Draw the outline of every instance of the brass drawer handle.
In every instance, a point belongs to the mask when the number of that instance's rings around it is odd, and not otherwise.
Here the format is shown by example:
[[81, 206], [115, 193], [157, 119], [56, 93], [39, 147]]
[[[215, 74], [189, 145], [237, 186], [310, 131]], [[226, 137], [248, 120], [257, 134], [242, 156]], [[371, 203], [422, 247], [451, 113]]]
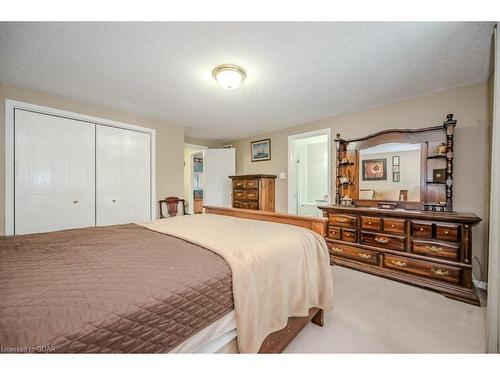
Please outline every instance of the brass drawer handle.
[[418, 230], [423, 231], [424, 231], [424, 227], [423, 229], [422, 227]]
[[440, 253], [440, 252], [444, 251], [443, 248], [439, 247], [432, 246], [426, 245], [425, 248], [432, 252]]
[[350, 234], [348, 233], [345, 234], [346, 237], [350, 237]]
[[331, 231], [332, 234], [336, 234], [337, 232], [334, 230]]
[[332, 249], [334, 252], [343, 253], [343, 249], [336, 247], [332, 247]]
[[371, 257], [371, 255], [370, 254], [362, 253], [358, 253], [358, 257], [359, 256], [362, 258], [366, 259], [370, 259]]
[[449, 272], [445, 270], [446, 271], [440, 270], [442, 269], [437, 269], [431, 268], [431, 272], [436, 275], [441, 276], [448, 276], [449, 274]]
[[375, 241], [379, 242], [380, 243], [384, 243], [384, 244], [389, 242], [390, 241], [386, 238], [382, 237], [375, 237]]
[[446, 229], [444, 232], [445, 235], [448, 235], [449, 233], [448, 229], [447, 231]]
[[392, 223], [391, 228], [395, 228], [395, 225], [393, 224]]
[[368, 221], [368, 225], [371, 225], [373, 223], [370, 221]]
[[335, 220], [338, 222], [346, 222], [349, 220], [346, 218], [338, 217], [337, 216]]
[[406, 267], [407, 265], [406, 263], [398, 260], [391, 260], [391, 263], [399, 267]]

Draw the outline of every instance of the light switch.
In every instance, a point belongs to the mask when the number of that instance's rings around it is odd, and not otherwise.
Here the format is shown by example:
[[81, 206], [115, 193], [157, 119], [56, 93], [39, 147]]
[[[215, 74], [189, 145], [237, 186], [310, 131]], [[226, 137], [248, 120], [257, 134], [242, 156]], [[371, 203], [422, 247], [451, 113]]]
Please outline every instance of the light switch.
[[286, 173], [284, 172], [280, 172], [279, 175], [279, 179], [286, 179]]

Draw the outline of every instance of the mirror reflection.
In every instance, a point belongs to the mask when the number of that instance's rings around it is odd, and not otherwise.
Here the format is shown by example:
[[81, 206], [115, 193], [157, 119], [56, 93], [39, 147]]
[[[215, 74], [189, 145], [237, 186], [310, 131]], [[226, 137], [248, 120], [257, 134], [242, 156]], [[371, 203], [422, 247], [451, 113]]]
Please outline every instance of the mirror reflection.
[[360, 150], [359, 155], [360, 159], [359, 176], [359, 199], [371, 200], [402, 201], [420, 202], [421, 145], [408, 143], [386, 143], [369, 148]]

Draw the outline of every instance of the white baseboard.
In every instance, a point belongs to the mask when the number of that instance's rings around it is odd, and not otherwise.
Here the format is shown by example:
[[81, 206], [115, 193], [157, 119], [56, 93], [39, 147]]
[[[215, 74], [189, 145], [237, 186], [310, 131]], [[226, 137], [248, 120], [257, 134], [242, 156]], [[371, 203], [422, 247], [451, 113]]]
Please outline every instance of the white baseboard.
[[482, 281], [474, 280], [474, 283], [475, 287], [480, 289], [487, 290], [487, 282]]

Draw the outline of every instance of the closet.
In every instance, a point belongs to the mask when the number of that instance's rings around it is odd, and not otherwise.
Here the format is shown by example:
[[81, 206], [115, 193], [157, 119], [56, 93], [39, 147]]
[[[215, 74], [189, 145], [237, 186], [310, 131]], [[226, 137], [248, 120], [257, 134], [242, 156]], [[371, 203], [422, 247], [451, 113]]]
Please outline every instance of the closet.
[[14, 109], [13, 153], [14, 157], [13, 189], [14, 193], [14, 234], [36, 233], [83, 227], [147, 221], [153, 218], [152, 208], [151, 169], [151, 133], [132, 130], [20, 109]]

